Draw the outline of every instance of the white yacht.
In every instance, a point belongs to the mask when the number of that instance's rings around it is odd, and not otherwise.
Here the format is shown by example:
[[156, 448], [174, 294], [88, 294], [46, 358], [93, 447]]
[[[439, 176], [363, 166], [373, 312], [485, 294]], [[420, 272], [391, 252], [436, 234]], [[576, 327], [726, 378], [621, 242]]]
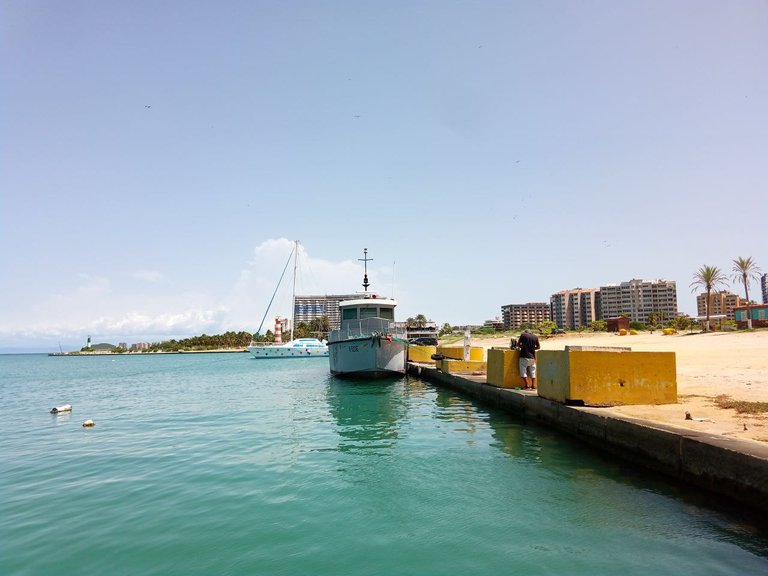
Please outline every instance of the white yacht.
[[330, 370], [333, 375], [339, 376], [371, 378], [404, 375], [406, 370], [407, 347], [405, 327], [398, 328], [395, 322], [394, 311], [397, 303], [394, 299], [378, 296], [367, 291], [369, 285], [367, 274], [367, 249], [364, 249], [366, 268], [363, 285], [366, 291], [359, 299], [348, 300], [339, 302], [340, 319], [340, 329], [330, 331], [328, 342]]
[[298, 338], [282, 344], [266, 345], [253, 344], [248, 347], [249, 352], [256, 358], [264, 359], [267, 358], [296, 358], [319, 357], [329, 357], [329, 352], [326, 343], [315, 338]]

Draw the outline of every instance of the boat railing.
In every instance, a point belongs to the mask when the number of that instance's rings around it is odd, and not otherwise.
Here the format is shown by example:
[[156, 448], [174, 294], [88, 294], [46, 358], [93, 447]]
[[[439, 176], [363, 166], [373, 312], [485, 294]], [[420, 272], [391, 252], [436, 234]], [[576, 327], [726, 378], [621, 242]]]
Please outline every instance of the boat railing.
[[368, 318], [359, 320], [343, 320], [341, 329], [332, 330], [329, 335], [329, 341], [332, 342], [356, 338], [368, 337], [376, 335], [388, 335], [402, 339], [406, 339], [406, 330], [402, 328], [397, 327], [396, 323], [391, 320], [376, 318]]

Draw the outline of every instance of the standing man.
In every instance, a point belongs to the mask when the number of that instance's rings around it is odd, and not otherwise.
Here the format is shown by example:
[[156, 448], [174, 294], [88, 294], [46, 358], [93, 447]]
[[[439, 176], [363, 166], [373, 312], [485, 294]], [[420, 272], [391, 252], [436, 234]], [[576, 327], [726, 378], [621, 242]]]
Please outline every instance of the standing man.
[[526, 329], [521, 335], [518, 341], [518, 346], [520, 350], [519, 365], [519, 369], [524, 389], [536, 390], [536, 350], [540, 349], [540, 345], [538, 337]]

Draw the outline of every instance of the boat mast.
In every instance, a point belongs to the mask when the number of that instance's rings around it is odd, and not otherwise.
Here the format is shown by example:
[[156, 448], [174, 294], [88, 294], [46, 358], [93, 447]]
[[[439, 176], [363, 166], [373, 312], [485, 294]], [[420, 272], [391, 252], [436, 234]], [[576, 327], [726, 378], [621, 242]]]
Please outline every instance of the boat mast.
[[295, 312], [296, 304], [295, 306], [296, 294], [296, 281], [297, 265], [299, 246], [299, 241], [295, 241], [295, 247], [293, 279], [292, 301], [291, 316], [291, 323], [290, 328], [289, 341], [293, 340], [294, 332]]
[[363, 286], [366, 294], [368, 290], [369, 284], [367, 273], [367, 262], [374, 260], [367, 257], [367, 248], [364, 248], [364, 259], [357, 259], [364, 262], [364, 275]]

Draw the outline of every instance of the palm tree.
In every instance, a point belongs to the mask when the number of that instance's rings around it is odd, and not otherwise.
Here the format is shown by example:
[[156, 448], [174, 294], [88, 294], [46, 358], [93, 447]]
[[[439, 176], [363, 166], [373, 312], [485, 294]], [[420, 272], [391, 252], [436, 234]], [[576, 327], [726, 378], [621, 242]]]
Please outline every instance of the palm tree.
[[751, 315], [749, 311], [749, 281], [752, 279], [759, 281], [761, 271], [754, 261], [751, 256], [747, 258], [739, 257], [732, 261], [734, 265], [732, 269], [734, 281], [743, 283], [747, 307], [747, 328], [752, 329], [752, 322]]
[[726, 283], [727, 278], [718, 267], [704, 265], [693, 276], [693, 281], [690, 286], [692, 287], [692, 292], [694, 292], [699, 288], [704, 288], [706, 291], [706, 322], [705, 329], [707, 332], [710, 328], [710, 321], [711, 293], [713, 289]]

